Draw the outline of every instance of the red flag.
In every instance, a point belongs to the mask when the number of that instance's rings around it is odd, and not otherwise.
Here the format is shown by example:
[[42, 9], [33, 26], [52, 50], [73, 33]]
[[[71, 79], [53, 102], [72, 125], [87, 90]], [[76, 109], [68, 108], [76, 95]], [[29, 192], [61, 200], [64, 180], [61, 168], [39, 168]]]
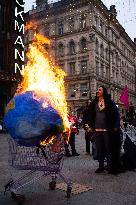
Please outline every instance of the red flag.
[[128, 93], [128, 89], [127, 85], [126, 85], [122, 92], [119, 100], [123, 103], [124, 103], [125, 107], [128, 108], [129, 108], [129, 102]]

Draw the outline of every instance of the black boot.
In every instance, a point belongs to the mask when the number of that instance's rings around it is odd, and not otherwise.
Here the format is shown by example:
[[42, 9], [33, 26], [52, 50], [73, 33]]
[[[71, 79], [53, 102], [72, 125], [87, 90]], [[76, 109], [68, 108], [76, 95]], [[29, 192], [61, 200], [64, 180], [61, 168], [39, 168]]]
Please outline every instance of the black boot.
[[72, 156], [79, 156], [80, 154], [75, 151], [73, 153], [72, 151]]
[[104, 172], [104, 167], [100, 167], [96, 169], [95, 172], [96, 173], [100, 173]]

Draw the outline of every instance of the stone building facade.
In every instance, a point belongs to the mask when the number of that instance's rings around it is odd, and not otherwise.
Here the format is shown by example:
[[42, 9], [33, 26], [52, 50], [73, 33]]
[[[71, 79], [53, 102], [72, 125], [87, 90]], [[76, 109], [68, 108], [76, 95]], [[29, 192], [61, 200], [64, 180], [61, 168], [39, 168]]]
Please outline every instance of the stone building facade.
[[[37, 7], [29, 11], [29, 19], [33, 19], [37, 22], [39, 31], [53, 39], [53, 45], [51, 49], [51, 54], [55, 59], [56, 61], [67, 74], [65, 82], [67, 93], [67, 99], [70, 107], [74, 110], [80, 113], [88, 101], [94, 98], [98, 85], [105, 85], [112, 97], [119, 106], [123, 108], [119, 101], [119, 97], [125, 85], [128, 85], [130, 101], [136, 106], [136, 40], [132, 41], [118, 21], [116, 9], [113, 4], [108, 11], [107, 7], [102, 2], [101, 0], [62, 0], [52, 4], [48, 4], [46, 0], [37, 1]], [[32, 38], [33, 33], [31, 30], [28, 34], [27, 39], [29, 42]]]

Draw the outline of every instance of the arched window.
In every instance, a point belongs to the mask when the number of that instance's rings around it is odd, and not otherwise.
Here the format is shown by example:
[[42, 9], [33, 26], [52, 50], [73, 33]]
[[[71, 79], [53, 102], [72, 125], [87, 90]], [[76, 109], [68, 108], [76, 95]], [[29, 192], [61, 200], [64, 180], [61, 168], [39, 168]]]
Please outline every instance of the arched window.
[[63, 56], [64, 54], [64, 45], [61, 43], [59, 43], [58, 48], [58, 56]]
[[74, 41], [71, 41], [69, 44], [69, 53], [71, 54], [75, 54], [75, 45]]
[[64, 31], [64, 25], [61, 21], [58, 25], [58, 33], [59, 35], [63, 35]]
[[96, 40], [96, 53], [99, 54], [99, 43], [97, 37]]
[[71, 74], [75, 74], [75, 62], [70, 62], [69, 65], [69, 73]]
[[82, 74], [86, 74], [87, 72], [87, 60], [82, 60], [81, 63], [81, 72], [80, 73]]
[[81, 41], [81, 51], [86, 51], [87, 49], [87, 42], [85, 38], [82, 38]]
[[98, 26], [98, 17], [96, 15], [94, 18], [95, 24], [96, 29]]
[[81, 23], [80, 28], [82, 29], [86, 28], [86, 16], [84, 15], [82, 15], [80, 21], [80, 25]]
[[71, 18], [70, 16], [69, 21], [68, 25], [69, 24], [68, 26], [69, 32], [75, 31], [74, 30], [74, 25], [75, 27], [74, 23], [75, 25], [74, 18]]

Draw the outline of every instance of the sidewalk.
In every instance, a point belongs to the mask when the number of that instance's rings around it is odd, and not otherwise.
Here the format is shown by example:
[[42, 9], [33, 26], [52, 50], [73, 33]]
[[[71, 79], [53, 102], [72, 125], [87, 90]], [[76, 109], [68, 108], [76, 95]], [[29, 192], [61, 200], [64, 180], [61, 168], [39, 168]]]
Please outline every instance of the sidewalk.
[[[80, 154], [80, 157], [75, 157], [65, 158], [64, 161], [63, 169], [65, 173], [73, 182], [88, 186], [90, 186], [94, 189], [89, 191], [81, 194], [73, 195], [72, 193], [70, 201], [65, 198], [66, 192], [58, 190], [52, 191], [48, 191], [48, 184], [50, 180], [49, 178], [45, 178], [41, 181], [36, 182], [36, 183], [24, 188], [21, 193], [26, 195], [26, 200], [25, 205], [65, 205], [67, 204], [72, 205], [131, 205], [136, 205], [136, 172], [127, 172], [116, 176], [110, 175], [106, 173], [100, 174], [95, 174], [94, 172], [97, 167], [97, 161], [94, 161], [91, 156], [85, 155], [85, 145], [84, 134], [83, 130], [80, 130], [80, 134], [76, 136], [76, 140], [77, 144], [76, 143], [77, 150]], [[11, 177], [10, 172], [12, 171], [13, 175], [12, 177], [18, 177], [23, 173], [20, 171], [13, 171], [8, 165], [8, 157], [7, 134], [1, 134], [0, 137], [0, 205], [16, 205], [16, 202], [12, 200], [9, 193], [4, 196], [3, 193], [3, 187], [8, 181]], [[62, 181], [58, 180], [58, 184]]]

